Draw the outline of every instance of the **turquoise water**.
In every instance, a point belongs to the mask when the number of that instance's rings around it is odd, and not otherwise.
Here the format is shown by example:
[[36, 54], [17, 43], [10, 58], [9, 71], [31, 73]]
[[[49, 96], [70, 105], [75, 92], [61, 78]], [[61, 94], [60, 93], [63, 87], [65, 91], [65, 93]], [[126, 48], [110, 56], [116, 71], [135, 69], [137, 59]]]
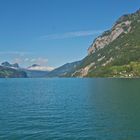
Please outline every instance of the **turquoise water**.
[[0, 139], [5, 140], [29, 140], [33, 139], [38, 140], [140, 140], [140, 79], [0, 79]]

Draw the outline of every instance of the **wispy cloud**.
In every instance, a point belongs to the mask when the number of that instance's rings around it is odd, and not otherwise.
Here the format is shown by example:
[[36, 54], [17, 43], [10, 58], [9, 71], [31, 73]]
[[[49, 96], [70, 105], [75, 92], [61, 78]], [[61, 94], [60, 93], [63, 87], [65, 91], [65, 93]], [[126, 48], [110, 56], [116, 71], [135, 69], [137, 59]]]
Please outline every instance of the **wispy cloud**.
[[28, 65], [37, 64], [44, 66], [47, 66], [48, 64], [48, 60], [49, 59], [40, 57], [34, 58], [22, 57], [18, 57], [13, 59], [13, 63], [26, 64]]
[[12, 51], [0, 51], [0, 63], [4, 61], [9, 61], [11, 63], [17, 63], [23, 66], [28, 66], [34, 64], [38, 64], [42, 66], [48, 66], [48, 59], [43, 57], [35, 57], [35, 54], [32, 52], [28, 52]]
[[43, 40], [47, 40], [62, 39], [70, 38], [81, 37], [88, 36], [97, 35], [105, 31], [103, 30], [89, 30], [87, 31], [81, 31], [71, 32], [67, 32], [60, 34], [51, 34], [43, 36], [42, 36], [39, 38]]
[[0, 51], [0, 55], [14, 55], [23, 56], [29, 54], [31, 54], [31, 52], [25, 52], [13, 51]]

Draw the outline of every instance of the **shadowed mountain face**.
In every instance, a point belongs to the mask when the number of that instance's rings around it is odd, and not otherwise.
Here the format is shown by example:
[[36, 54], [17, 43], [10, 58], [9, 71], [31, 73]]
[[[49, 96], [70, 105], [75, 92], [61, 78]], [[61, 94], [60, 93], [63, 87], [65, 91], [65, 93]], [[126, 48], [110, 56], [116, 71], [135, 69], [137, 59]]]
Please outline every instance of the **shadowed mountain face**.
[[4, 77], [2, 78], [6, 77], [9, 78], [7, 77], [14, 78], [20, 78], [24, 77], [33, 78], [39, 78], [46, 77], [46, 76], [49, 72], [51, 68], [52, 67], [47, 67], [43, 66], [45, 67], [36, 64], [32, 64], [34, 65], [27, 67], [29, 68], [23, 68], [19, 67], [19, 66], [16, 62], [15, 64], [11, 64], [8, 62], [4, 62], [1, 64], [0, 73], [0, 77]]
[[75, 71], [77, 67], [81, 64], [81, 61], [76, 61], [78, 62], [68, 63], [60, 67], [55, 69], [47, 74], [47, 77], [62, 77], [66, 75]]
[[27, 76], [26, 72], [19, 70], [14, 69], [9, 67], [0, 66], [0, 78], [27, 78]]
[[13, 64], [10, 64], [9, 62], [3, 62], [0, 67], [0, 78], [27, 78], [27, 76], [26, 72], [21, 69], [20, 68], [18, 64], [17, 63]]
[[111, 29], [105, 32], [100, 36], [96, 38], [89, 48], [88, 50], [88, 54], [75, 69], [64, 75], [64, 76], [73, 77], [140, 77], [140, 10], [138, 10], [138, 11], [132, 14], [125, 15], [119, 18]]
[[19, 65], [17, 63], [11, 64], [10, 63], [6, 61], [7, 62], [4, 62], [0, 65], [6, 67], [19, 68]]

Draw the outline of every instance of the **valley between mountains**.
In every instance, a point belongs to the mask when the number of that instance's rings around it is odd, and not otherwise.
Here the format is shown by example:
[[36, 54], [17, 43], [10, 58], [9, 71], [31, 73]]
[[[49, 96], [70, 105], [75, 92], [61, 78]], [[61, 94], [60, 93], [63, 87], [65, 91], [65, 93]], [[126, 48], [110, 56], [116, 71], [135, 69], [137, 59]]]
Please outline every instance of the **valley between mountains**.
[[96, 38], [93, 42], [88, 49], [88, 53], [86, 57], [80, 61], [69, 63], [55, 69], [44, 69], [39, 65], [35, 64], [30, 67], [26, 68], [20, 68], [18, 64], [11, 64], [7, 62], [2, 63], [0, 67], [0, 77], [3, 78], [23, 78], [27, 77], [32, 78], [43, 77], [47, 78], [48, 77], [108, 77], [127, 78], [131, 78], [140, 77], [140, 10], [139, 10], [134, 13], [125, 15], [124, 15], [118, 19], [111, 29], [105, 32]]

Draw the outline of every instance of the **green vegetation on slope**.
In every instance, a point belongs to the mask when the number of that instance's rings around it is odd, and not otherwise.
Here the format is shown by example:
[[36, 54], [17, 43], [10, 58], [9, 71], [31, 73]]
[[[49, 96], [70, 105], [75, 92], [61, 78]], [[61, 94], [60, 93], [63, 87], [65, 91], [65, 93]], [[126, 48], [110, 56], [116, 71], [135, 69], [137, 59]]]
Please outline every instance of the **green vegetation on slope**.
[[6, 67], [0, 66], [0, 78], [26, 78], [27, 76], [25, 72], [23, 71], [18, 70]]
[[98, 68], [93, 71], [89, 72], [90, 73], [86, 76], [91, 77], [131, 77], [129, 78], [134, 77], [140, 77], [140, 62], [130, 62], [130, 63], [126, 65], [116, 66], [109, 66]]
[[132, 21], [131, 22], [131, 29], [129, 33], [124, 33], [122, 34], [116, 39], [108, 45], [107, 45], [102, 49], [98, 50], [94, 53], [88, 56], [84, 59], [82, 61], [81, 65], [77, 67], [77, 71], [75, 75], [73, 76], [80, 76], [80, 74], [79, 70], [84, 68], [93, 63], [94, 63], [92, 67], [90, 67], [90, 68], [87, 75], [85, 76], [90, 77], [140, 77], [140, 11], [137, 12], [133, 14], [128, 15], [126, 15], [121, 18], [117, 21], [118, 23], [128, 20]]

